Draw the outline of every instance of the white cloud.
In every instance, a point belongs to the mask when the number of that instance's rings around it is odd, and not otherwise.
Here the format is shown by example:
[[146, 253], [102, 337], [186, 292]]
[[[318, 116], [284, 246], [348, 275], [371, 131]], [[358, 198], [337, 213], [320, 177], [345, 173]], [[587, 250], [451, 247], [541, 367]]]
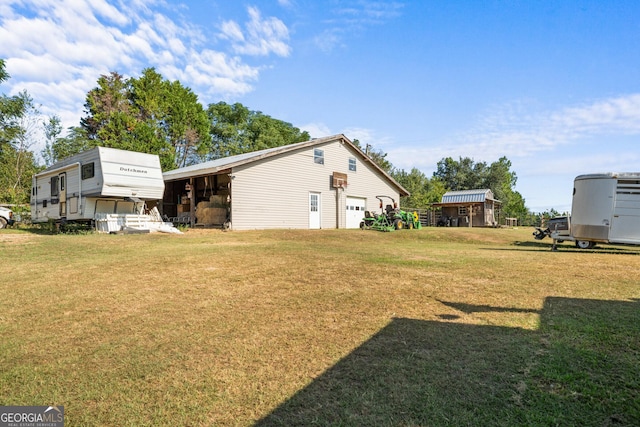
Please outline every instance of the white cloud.
[[300, 129], [309, 133], [312, 138], [318, 138], [335, 135], [336, 134], [343, 134], [352, 141], [357, 139], [362, 147], [364, 147], [368, 144], [377, 150], [387, 151], [386, 149], [392, 142], [391, 138], [377, 136], [375, 130], [357, 127], [353, 127], [345, 128], [339, 131], [332, 130], [325, 123], [319, 122], [314, 122], [297, 126]]
[[307, 131], [312, 138], [319, 138], [327, 136], [330, 136], [335, 134], [326, 124], [322, 123], [317, 123], [313, 122], [315, 123], [310, 123], [302, 125], [297, 127], [303, 131]]
[[470, 157], [478, 161], [494, 161], [503, 156], [513, 160], [519, 158], [527, 159], [547, 156], [558, 149], [598, 138], [640, 134], [640, 94], [631, 94], [545, 112], [535, 112], [538, 107], [529, 102], [517, 102], [493, 108], [491, 112], [481, 117], [474, 128], [459, 134], [451, 136], [448, 140], [431, 142], [423, 141], [410, 147], [392, 147], [388, 151], [393, 163], [401, 167], [412, 165], [431, 170], [442, 157]]
[[345, 134], [351, 140], [357, 139], [364, 148], [367, 144], [371, 146], [376, 150], [381, 150], [386, 152], [392, 143], [392, 138], [380, 136], [374, 130], [365, 128], [355, 127], [350, 127], [342, 130], [341, 133]]
[[231, 41], [235, 52], [242, 55], [265, 56], [272, 53], [279, 56], [285, 57], [289, 55], [291, 50], [288, 44], [289, 34], [288, 29], [282, 21], [274, 17], [263, 19], [258, 9], [254, 7], [249, 7], [248, 10], [250, 21], [246, 24], [244, 33], [239, 25], [234, 21], [227, 21], [222, 24], [221, 29], [221, 37]]
[[598, 101], [590, 105], [567, 108], [559, 113], [552, 115], [551, 120], [555, 129], [561, 129], [565, 130], [564, 136], [568, 139], [591, 134], [602, 134], [613, 133], [636, 134], [640, 133], [640, 93], [615, 98]]
[[339, 7], [335, 12], [343, 17], [338, 19], [345, 20], [352, 25], [366, 25], [379, 24], [399, 16], [404, 5], [402, 2], [373, 1], [358, 1], [353, 4]]
[[313, 38], [313, 42], [318, 49], [325, 53], [329, 53], [335, 48], [339, 46], [344, 46], [342, 39], [342, 35], [343, 31], [338, 28], [331, 28], [325, 30], [320, 34], [317, 35]]
[[239, 43], [243, 43], [245, 40], [242, 30], [239, 24], [234, 21], [224, 21], [221, 27], [222, 33], [221, 37], [226, 38], [234, 42]]
[[[243, 30], [237, 24], [223, 23], [231, 45], [211, 47], [221, 39], [205, 36], [207, 29], [198, 27], [185, 21], [180, 13], [186, 6], [158, 0], [134, 0], [126, 2], [102, 0], [12, 0], [0, 6], [0, 58], [4, 58], [11, 78], [4, 84], [3, 91], [12, 94], [27, 89], [36, 102], [43, 105], [42, 112], [62, 116], [64, 128], [78, 125], [87, 92], [95, 86], [100, 75], [114, 70], [126, 76], [138, 76], [145, 67], [156, 67], [165, 78], [176, 79], [212, 100], [228, 95], [238, 96], [251, 91], [263, 67], [248, 65], [242, 55], [289, 55], [288, 28], [277, 18], [263, 18], [256, 7], [248, 8], [248, 20]], [[234, 49], [235, 55], [229, 55], [225, 50]]]
[[634, 137], [640, 135], [640, 94], [630, 94], [561, 108], [551, 111], [540, 111], [540, 107], [531, 102], [517, 102], [493, 108], [491, 112], [482, 116], [475, 127], [468, 131], [437, 141], [417, 141], [411, 144], [402, 143], [390, 144], [384, 149], [394, 166], [404, 169], [415, 167], [430, 175], [443, 157], [470, 157], [477, 162], [484, 161], [490, 163], [505, 155], [512, 163], [512, 170], [517, 173], [518, 181], [516, 188], [525, 197], [527, 205], [532, 211], [543, 211], [552, 207], [560, 211], [570, 210], [572, 182], [576, 175], [588, 173], [637, 171], [640, 160], [640, 151]]
[[345, 47], [344, 38], [352, 34], [364, 31], [369, 27], [382, 24], [401, 15], [404, 4], [401, 2], [371, 1], [357, 0], [353, 1], [338, 2], [335, 8], [330, 13], [331, 18], [327, 19], [321, 23], [325, 27], [312, 40], [316, 47], [325, 53], [329, 53], [337, 47]]
[[112, 5], [105, 1], [93, 0], [95, 1], [90, 2], [89, 5], [98, 15], [103, 17], [116, 24], [121, 25], [127, 25], [130, 21], [129, 17], [124, 13]]

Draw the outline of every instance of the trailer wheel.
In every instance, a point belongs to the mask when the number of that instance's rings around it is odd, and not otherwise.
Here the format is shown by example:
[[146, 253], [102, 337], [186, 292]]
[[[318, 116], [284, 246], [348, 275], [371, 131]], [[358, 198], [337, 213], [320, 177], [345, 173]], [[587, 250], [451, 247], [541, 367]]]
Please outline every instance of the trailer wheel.
[[582, 240], [577, 240], [575, 244], [576, 246], [577, 247], [581, 249], [590, 249], [594, 247], [595, 246], [594, 242]]

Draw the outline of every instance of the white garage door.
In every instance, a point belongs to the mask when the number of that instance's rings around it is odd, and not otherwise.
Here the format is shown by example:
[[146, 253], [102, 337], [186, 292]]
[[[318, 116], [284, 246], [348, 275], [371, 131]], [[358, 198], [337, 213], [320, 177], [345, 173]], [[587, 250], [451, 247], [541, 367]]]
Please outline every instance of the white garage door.
[[362, 220], [364, 216], [365, 205], [366, 203], [364, 198], [360, 198], [346, 197], [346, 228], [359, 228], [359, 225]]

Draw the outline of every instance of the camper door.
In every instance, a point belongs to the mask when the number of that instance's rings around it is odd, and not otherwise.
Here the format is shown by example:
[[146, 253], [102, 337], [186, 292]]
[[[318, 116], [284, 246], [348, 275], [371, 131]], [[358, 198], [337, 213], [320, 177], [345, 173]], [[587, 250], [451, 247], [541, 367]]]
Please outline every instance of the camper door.
[[59, 214], [60, 218], [65, 218], [67, 215], [67, 205], [66, 190], [67, 186], [66, 179], [66, 172], [64, 172], [59, 174], [57, 180], [59, 188], [58, 187], [59, 201]]

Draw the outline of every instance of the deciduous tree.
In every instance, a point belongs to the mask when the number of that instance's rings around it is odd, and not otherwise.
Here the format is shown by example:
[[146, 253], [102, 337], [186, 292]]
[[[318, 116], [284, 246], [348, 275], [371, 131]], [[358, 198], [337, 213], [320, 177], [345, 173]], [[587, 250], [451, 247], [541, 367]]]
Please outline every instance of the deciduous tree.
[[[28, 203], [30, 194], [31, 182], [31, 177], [37, 170], [34, 156], [30, 149], [33, 142], [39, 113], [32, 99], [26, 91], [22, 91], [16, 96], [7, 96], [3, 94], [0, 98], [0, 201], [9, 203], [22, 204]], [[8, 79], [10, 75], [6, 72], [4, 61], [0, 59], [0, 83]]]
[[210, 139], [207, 114], [194, 93], [179, 82], [166, 80], [152, 68], [147, 68], [139, 78], [126, 79], [116, 72], [98, 78], [98, 86], [88, 93], [85, 105], [86, 116], [81, 120], [81, 125], [92, 144], [97, 145], [155, 154], [159, 155], [163, 169], [168, 170], [198, 162], [208, 151]]
[[516, 173], [511, 170], [511, 163], [506, 157], [502, 157], [497, 161], [488, 166], [485, 162], [474, 162], [472, 158], [460, 157], [458, 161], [454, 160], [450, 156], [438, 161], [436, 170], [432, 176], [441, 181], [448, 190], [454, 191], [486, 188], [491, 189], [495, 197], [502, 202], [502, 217], [515, 217], [520, 218], [528, 213], [525, 205], [525, 201], [521, 194], [514, 190], [517, 179]]
[[207, 111], [210, 123], [210, 131], [212, 140], [209, 158], [213, 159], [235, 155], [310, 140], [308, 132], [302, 131], [291, 124], [264, 114], [258, 111], [252, 111], [240, 103], [230, 104], [221, 102], [209, 105]]

